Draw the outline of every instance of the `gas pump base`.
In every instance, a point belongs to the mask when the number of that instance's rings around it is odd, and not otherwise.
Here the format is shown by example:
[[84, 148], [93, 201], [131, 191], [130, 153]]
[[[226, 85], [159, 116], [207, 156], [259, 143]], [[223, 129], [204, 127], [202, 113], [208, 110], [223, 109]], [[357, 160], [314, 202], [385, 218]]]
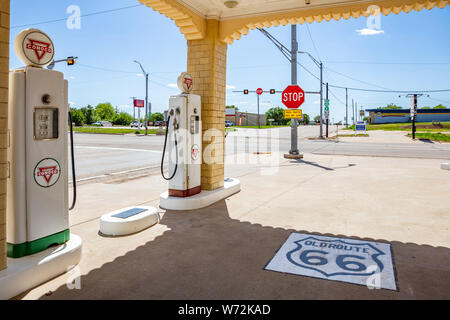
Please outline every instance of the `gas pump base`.
[[287, 159], [303, 159], [303, 154], [291, 154], [287, 153], [289, 154], [284, 154], [284, 158]]
[[100, 219], [100, 231], [102, 235], [111, 236], [123, 236], [139, 232], [152, 226], [159, 222], [159, 216], [156, 208], [145, 206], [139, 206], [135, 207], [131, 207], [125, 208], [108, 213], [104, 215]]
[[7, 268], [0, 272], [0, 299], [3, 300], [12, 298], [49, 280], [69, 271], [80, 262], [82, 251], [82, 240], [78, 235], [70, 234], [70, 240], [63, 244], [58, 246], [52, 247], [38, 253], [20, 258], [7, 258]]
[[224, 181], [224, 186], [218, 189], [210, 191], [203, 190], [199, 193], [195, 195], [188, 197], [177, 197], [169, 196], [167, 191], [160, 195], [160, 207], [167, 210], [193, 210], [203, 208], [228, 197], [240, 191], [241, 190], [240, 181], [234, 178], [226, 178]]
[[441, 163], [441, 169], [446, 170], [450, 170], [450, 162], [446, 162], [448, 163]]

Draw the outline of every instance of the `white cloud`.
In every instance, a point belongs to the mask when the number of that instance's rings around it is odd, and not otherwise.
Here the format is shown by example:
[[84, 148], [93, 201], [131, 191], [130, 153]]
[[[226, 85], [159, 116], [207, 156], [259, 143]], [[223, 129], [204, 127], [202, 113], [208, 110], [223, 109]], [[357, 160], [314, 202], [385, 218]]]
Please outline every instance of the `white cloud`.
[[320, 104], [320, 100], [317, 100], [312, 103], [316, 104]]
[[359, 34], [364, 36], [369, 35], [375, 35], [384, 33], [384, 31], [382, 30], [371, 29], [367, 28], [363, 28], [355, 31], [359, 33]]
[[173, 88], [177, 88], [178, 87], [177, 84], [173, 83], [169, 83], [168, 85], [167, 83], [167, 86]]
[[69, 79], [73, 79], [72, 80], [76, 78], [73, 76], [69, 76]]
[[226, 85], [226, 89], [229, 90], [230, 90], [237, 88], [233, 85]]
[[69, 104], [70, 105], [76, 105], [76, 102], [74, 102], [70, 101]]

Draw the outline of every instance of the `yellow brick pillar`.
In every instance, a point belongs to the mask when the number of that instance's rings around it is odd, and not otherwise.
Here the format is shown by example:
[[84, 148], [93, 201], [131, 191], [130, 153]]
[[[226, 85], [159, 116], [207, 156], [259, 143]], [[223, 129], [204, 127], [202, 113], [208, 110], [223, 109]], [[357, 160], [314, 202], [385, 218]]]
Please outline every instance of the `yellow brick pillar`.
[[219, 21], [210, 19], [206, 21], [206, 36], [202, 40], [188, 40], [187, 71], [192, 75], [194, 82], [194, 88], [192, 93], [200, 95], [202, 100], [203, 151], [204, 156], [202, 165], [201, 182], [203, 190], [213, 190], [222, 187], [224, 183], [224, 150], [225, 118], [226, 71], [226, 61], [227, 45], [219, 40]]
[[10, 0], [1, 0], [0, 3], [0, 270], [7, 268], [6, 267], [6, 207], [7, 163], [7, 135], [8, 99], [8, 85], [9, 63], [9, 51], [10, 5]]

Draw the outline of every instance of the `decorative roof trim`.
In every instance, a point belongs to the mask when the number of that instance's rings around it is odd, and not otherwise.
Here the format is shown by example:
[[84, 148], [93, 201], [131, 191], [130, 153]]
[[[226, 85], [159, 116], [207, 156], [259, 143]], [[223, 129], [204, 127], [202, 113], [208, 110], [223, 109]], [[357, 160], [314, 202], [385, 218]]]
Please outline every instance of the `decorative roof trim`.
[[234, 19], [220, 21], [220, 37], [222, 41], [228, 44], [232, 44], [235, 40], [239, 40], [243, 35], [247, 35], [249, 31], [258, 28], [300, 23], [300, 24], [316, 22], [320, 22], [324, 20], [329, 21], [332, 19], [339, 20], [342, 18], [347, 19], [351, 17], [357, 18], [361, 16], [367, 17], [371, 14], [378, 15], [375, 10], [370, 11], [369, 6], [378, 6], [380, 11], [384, 16], [393, 13], [398, 14], [402, 11], [408, 13], [412, 10], [419, 11], [425, 8], [430, 11], [433, 7], [443, 8], [449, 4], [449, 0], [376, 0], [372, 1], [362, 1], [359, 3], [355, 3], [348, 5], [341, 5], [299, 10], [287, 12]]
[[205, 19], [177, 2], [178, 1], [172, 0], [137, 0], [141, 3], [147, 6], [169, 18], [174, 21], [177, 26], [179, 27], [180, 31], [184, 36], [186, 40], [196, 40], [203, 39], [205, 35], [206, 25]]

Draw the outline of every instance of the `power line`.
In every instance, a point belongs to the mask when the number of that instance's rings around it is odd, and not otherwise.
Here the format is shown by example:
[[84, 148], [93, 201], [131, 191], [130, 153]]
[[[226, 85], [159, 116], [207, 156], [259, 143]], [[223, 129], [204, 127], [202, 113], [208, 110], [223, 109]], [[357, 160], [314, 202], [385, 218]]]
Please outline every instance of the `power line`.
[[[85, 17], [97, 15], [114, 12], [133, 8], [141, 6], [144, 6], [141, 4], [137, 4], [139, 5], [134, 5], [123, 7], [112, 9], [94, 12], [80, 15], [80, 17]], [[52, 20], [44, 21], [28, 24], [27, 24], [12, 26], [11, 29], [14, 29], [23, 27], [39, 25], [52, 23], [57, 22], [66, 21], [67, 17], [63, 18], [57, 19]]]
[[307, 30], [311, 41], [313, 45], [313, 47], [316, 53], [319, 58], [319, 62], [321, 60], [320, 56], [314, 41], [311, 34], [309, 27], [309, 25], [310, 24], [306, 23]]
[[412, 65], [410, 64], [417, 65], [437, 65], [450, 64], [450, 62], [388, 62], [368, 61], [325, 61], [323, 62], [334, 64], [364, 64], [385, 65]]
[[393, 89], [384, 87], [368, 82], [354, 78], [332, 69], [328, 67], [325, 67], [325, 69], [329, 69], [328, 70], [344, 77], [352, 80], [358, 82], [369, 85], [375, 87], [387, 90], [391, 90]]

